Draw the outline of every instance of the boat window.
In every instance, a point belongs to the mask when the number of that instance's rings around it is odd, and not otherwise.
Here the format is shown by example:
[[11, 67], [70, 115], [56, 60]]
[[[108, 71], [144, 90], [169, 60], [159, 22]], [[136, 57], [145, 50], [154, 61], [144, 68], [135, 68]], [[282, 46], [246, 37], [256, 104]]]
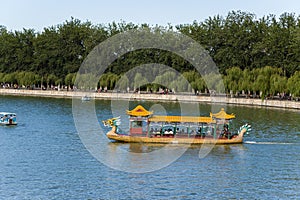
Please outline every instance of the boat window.
[[174, 131], [174, 127], [172, 126], [164, 126], [163, 129], [163, 131]]
[[137, 128], [142, 127], [142, 121], [132, 121], [132, 128]]
[[206, 127], [206, 132], [208, 136], [215, 134], [214, 133], [214, 128], [210, 125]]
[[142, 121], [143, 132], [147, 132], [148, 125], [147, 127], [147, 121]]
[[161, 132], [162, 124], [156, 123], [150, 123], [149, 128], [151, 134], [159, 134]]
[[178, 125], [176, 131], [177, 134], [187, 134], [187, 127], [182, 125]]
[[198, 131], [198, 126], [190, 126], [189, 130], [189, 134], [192, 135], [196, 135]]
[[169, 126], [164, 126], [162, 129], [162, 133], [165, 134], [174, 134], [175, 133], [174, 128], [173, 126], [167, 125]]
[[218, 131], [222, 131], [223, 129], [224, 124], [217, 124], [216, 129]]

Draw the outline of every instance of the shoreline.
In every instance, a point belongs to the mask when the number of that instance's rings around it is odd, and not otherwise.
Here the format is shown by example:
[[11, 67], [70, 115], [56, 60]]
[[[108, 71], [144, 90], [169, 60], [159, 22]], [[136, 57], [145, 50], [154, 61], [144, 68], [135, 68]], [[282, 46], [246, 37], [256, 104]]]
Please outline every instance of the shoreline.
[[25, 96], [45, 97], [58, 98], [80, 98], [87, 95], [95, 99], [104, 99], [111, 100], [115, 99], [134, 100], [164, 101], [179, 102], [187, 102], [210, 103], [222, 103], [240, 105], [260, 106], [267, 107], [285, 108], [294, 109], [300, 109], [300, 102], [287, 100], [264, 100], [252, 98], [234, 98], [214, 96], [189, 95], [175, 94], [149, 94], [127, 93], [99, 93], [93, 92], [71, 91], [42, 90], [33, 90], [11, 89], [0, 89], [0, 95]]

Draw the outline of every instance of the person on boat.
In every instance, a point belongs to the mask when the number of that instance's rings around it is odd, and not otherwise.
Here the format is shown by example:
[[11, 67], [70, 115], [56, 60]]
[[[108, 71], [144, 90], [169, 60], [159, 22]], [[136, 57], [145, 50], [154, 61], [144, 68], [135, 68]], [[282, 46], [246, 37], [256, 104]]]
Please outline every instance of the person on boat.
[[190, 134], [190, 135], [194, 136], [192, 135], [196, 135], [196, 131], [194, 130], [192, 130]]
[[150, 130], [151, 135], [152, 134], [154, 133], [154, 129], [152, 127]]
[[170, 129], [165, 130], [164, 133], [166, 135], [173, 135], [173, 133], [172, 129], [168, 128]]
[[228, 129], [228, 124], [224, 124], [224, 128], [221, 135], [222, 138], [229, 138], [230, 137], [230, 133]]
[[196, 136], [203, 138], [205, 137], [205, 133], [202, 132], [202, 128], [200, 127], [199, 126]]

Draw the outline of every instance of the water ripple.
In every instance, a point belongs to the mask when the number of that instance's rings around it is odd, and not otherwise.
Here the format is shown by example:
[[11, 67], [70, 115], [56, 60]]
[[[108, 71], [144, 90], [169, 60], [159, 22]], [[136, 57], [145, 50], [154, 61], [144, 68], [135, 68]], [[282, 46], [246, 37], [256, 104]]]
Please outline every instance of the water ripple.
[[[127, 199], [286, 199], [297, 199], [300, 195], [300, 144], [300, 118], [299, 113], [291, 110], [270, 109], [255, 107], [249, 107], [227, 106], [227, 110], [237, 115], [235, 129], [246, 122], [252, 124], [253, 132], [245, 137], [245, 143], [240, 145], [216, 145], [204, 159], [198, 159], [200, 147], [193, 146], [187, 150], [183, 156], [169, 166], [155, 172], [142, 174], [132, 174], [111, 169], [96, 160], [85, 148], [78, 135], [73, 121], [71, 100], [24, 97], [1, 97], [0, 110], [16, 111], [18, 115], [19, 125], [15, 127], [0, 127], [0, 199]], [[96, 109], [99, 121], [111, 117], [110, 106], [110, 101], [96, 101]], [[125, 156], [130, 155], [130, 144], [110, 143], [106, 144], [123, 150]], [[160, 103], [163, 107], [173, 113], [181, 112], [176, 103]], [[199, 104], [202, 113], [210, 113], [211, 105]], [[136, 144], [135, 149], [151, 150], [157, 148]], [[151, 106], [154, 102], [142, 102], [147, 107]], [[132, 167], [139, 167], [144, 163], [140, 163]], [[136, 105], [141, 102], [131, 102]]]

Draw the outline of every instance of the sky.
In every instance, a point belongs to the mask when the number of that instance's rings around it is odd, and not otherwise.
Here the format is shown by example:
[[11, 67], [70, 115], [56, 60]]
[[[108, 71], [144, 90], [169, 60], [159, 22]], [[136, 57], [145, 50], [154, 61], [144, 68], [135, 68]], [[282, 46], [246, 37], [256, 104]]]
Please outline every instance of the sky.
[[146, 23], [152, 25], [160, 25], [165, 26], [169, 23], [173, 25], [184, 24], [191, 24], [194, 20], [203, 21], [211, 16], [220, 15], [225, 16], [231, 11], [235, 11], [239, 10], [255, 14], [259, 18], [271, 14], [275, 14], [278, 18], [283, 12], [294, 13], [300, 15], [300, 0], [252, 0], [248, 1], [236, 0], [168, 0], [107, 0], [104, 1], [100, 0], [47, 0], [0, 0], [0, 24], [6, 27], [8, 31], [22, 30], [23, 28], [30, 29], [40, 32], [46, 27], [54, 26], [65, 22], [73, 17], [82, 21], [90, 21], [93, 25], [102, 24], [107, 24], [114, 21], [119, 22], [123, 21], [138, 24]]

